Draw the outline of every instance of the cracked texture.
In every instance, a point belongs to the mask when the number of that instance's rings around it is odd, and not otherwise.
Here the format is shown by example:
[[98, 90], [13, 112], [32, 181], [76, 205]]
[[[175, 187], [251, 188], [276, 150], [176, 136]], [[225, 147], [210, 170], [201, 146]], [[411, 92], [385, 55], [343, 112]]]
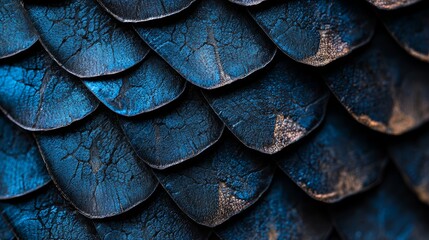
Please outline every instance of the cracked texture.
[[177, 164], [196, 156], [205, 150], [219, 139], [222, 133], [224, 126], [212, 111], [201, 95], [198, 89], [194, 87], [189, 87], [180, 99], [159, 110], [152, 113], [133, 118], [120, 118], [120, 122], [128, 138], [136, 151], [143, 160], [153, 168], [163, 169]]
[[391, 34], [408, 53], [417, 58], [423, 61], [429, 62], [429, 1], [425, 1], [420, 4], [418, 4], [400, 11], [384, 12], [381, 15], [385, 25]]
[[382, 184], [375, 189], [365, 194], [357, 196], [341, 203], [332, 211], [334, 223], [340, 235], [345, 239], [349, 240], [360, 239], [364, 240], [381, 239], [425, 240], [429, 234], [429, 218], [427, 214], [429, 210], [428, 206], [421, 203], [410, 190], [406, 187], [398, 173], [393, 169], [389, 169]]
[[142, 22], [157, 19], [163, 18], [177, 13], [189, 7], [195, 0], [129, 0], [98, 0], [102, 6], [104, 6], [108, 12], [112, 14], [114, 17], [123, 22]]
[[422, 1], [420, 0], [368, 0], [366, 1], [372, 4], [378, 8], [384, 10], [392, 10], [408, 6], [416, 3]]
[[387, 161], [387, 155], [383, 149], [379, 136], [355, 122], [348, 116], [346, 112], [338, 107], [331, 106], [323, 123], [315, 132], [293, 147], [276, 156], [279, 167], [300, 187], [308, 194], [315, 199], [326, 202], [336, 202], [346, 197], [363, 191], [371, 187], [380, 180], [385, 165]]
[[239, 235], [241, 239], [279, 240], [298, 239], [314, 240], [318, 239], [322, 240], [327, 238], [331, 231], [332, 225], [326, 213], [323, 211], [321, 206], [307, 196], [295, 185], [287, 178], [277, 173], [270, 188], [258, 202], [244, 213], [239, 215], [232, 220], [219, 227], [214, 231], [224, 240], [235, 240]]
[[163, 171], [155, 171], [155, 174], [164, 188], [183, 211], [192, 219], [198, 223], [206, 226], [213, 227], [220, 224], [254, 204], [270, 185], [273, 174], [273, 169], [269, 162], [264, 155], [257, 153], [245, 148], [230, 134], [226, 133], [220, 141], [214, 146], [202, 154], [194, 158], [192, 162]]
[[101, 238], [105, 240], [122, 240], [143, 239], [164, 240], [169, 239], [192, 240], [200, 240], [207, 239], [209, 234], [209, 230], [198, 225], [185, 215], [160, 187], [148, 201], [135, 209], [132, 213], [128, 213], [114, 219], [110, 219], [95, 222], [96, 229]]
[[356, 48], [368, 42], [372, 35], [375, 23], [374, 17], [358, 1], [336, 0], [325, 0], [321, 1], [305, 0], [279, 0], [275, 3], [269, 4], [265, 4], [250, 9], [250, 13], [267, 34], [282, 51], [295, 60], [307, 64], [314, 66], [322, 66], [348, 54]]
[[95, 110], [98, 106], [98, 102], [85, 87], [80, 81], [69, 74], [62, 69], [42, 50], [40, 46], [34, 46], [26, 56], [17, 56], [6, 61], [0, 62], [0, 107], [3, 112], [18, 125], [28, 130], [48, 130], [63, 127], [83, 118]]
[[324, 75], [328, 86], [353, 117], [361, 123], [375, 130], [389, 134], [398, 135], [415, 128], [429, 120], [429, 86], [428, 82], [429, 70], [426, 63], [417, 60], [405, 53], [387, 34], [383, 29], [379, 29], [370, 44], [360, 51], [344, 59], [329, 66]]
[[389, 147], [389, 151], [393, 160], [396, 164], [404, 178], [406, 183], [413, 189], [421, 201], [422, 201], [429, 205], [429, 150], [428, 146], [429, 140], [429, 126], [425, 126], [419, 130], [411, 132], [393, 140]]
[[160, 58], [154, 54], [150, 54], [140, 63], [134, 68], [122, 73], [109, 77], [105, 77], [98, 79], [84, 79], [83, 82], [94, 95], [111, 110], [121, 115], [132, 116], [154, 110], [167, 104], [175, 99], [184, 91], [186, 83], [179, 75]]
[[157, 182], [151, 173], [150, 169], [142, 163], [129, 144], [121, 131], [115, 119], [110, 118], [107, 112], [100, 110], [84, 121], [60, 131], [36, 134], [36, 138], [46, 165], [55, 183], [67, 199], [85, 216], [91, 218], [102, 218], [123, 213], [149, 197], [157, 186]]
[[136, 25], [136, 29], [142, 38], [176, 70], [189, 81], [200, 87], [210, 89], [220, 87], [242, 78], [263, 67], [272, 59], [276, 51], [275, 47], [264, 35], [245, 12], [237, 11], [237, 6], [224, 0], [206, 0], [197, 2], [185, 12], [179, 16], [174, 17], [155, 24], [146, 24]]
[[18, 239], [66, 239], [93, 240], [97, 239], [94, 227], [88, 219], [82, 216], [63, 199], [60, 197], [60, 193], [56, 190], [54, 186], [50, 185], [30, 195], [13, 201], [8, 203], [2, 204], [3, 208], [2, 214], [7, 222], [12, 226]]
[[284, 57], [278, 56], [270, 66], [252, 76], [240, 86], [233, 86], [213, 91], [205, 91], [204, 93], [211, 106], [226, 125], [246, 146], [264, 153], [273, 154], [305, 136], [319, 125], [324, 115], [329, 94], [322, 81], [309, 72], [303, 67]]
[[1, 24], [0, 29], [0, 59], [8, 57], [14, 55], [23, 51], [31, 46], [36, 42], [38, 38], [33, 27], [32, 26], [30, 21], [29, 21], [19, 0], [0, 0], [0, 20]]
[[124, 26], [114, 20], [93, 0], [81, 0], [77, 1], [69, 0], [61, 1], [26, 1], [25, 6], [45, 48], [60, 65], [69, 72], [79, 77], [93, 77], [107, 75], [117, 73], [129, 68], [141, 61], [149, 50], [137, 35], [134, 30], [127, 26]]
[[0, 199], [7, 199], [24, 195], [37, 189], [46, 184], [50, 181], [50, 177], [45, 169], [45, 165], [39, 153], [36, 143], [32, 135], [22, 130], [7, 119], [4, 115], [0, 113], [0, 195]]

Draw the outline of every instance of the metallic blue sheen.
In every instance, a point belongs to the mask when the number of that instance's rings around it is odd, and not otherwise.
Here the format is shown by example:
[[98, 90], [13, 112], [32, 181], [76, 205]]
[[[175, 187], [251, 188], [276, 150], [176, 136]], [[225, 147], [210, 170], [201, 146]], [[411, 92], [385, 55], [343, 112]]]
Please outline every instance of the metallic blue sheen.
[[265, 153], [272, 154], [277, 152], [305, 136], [318, 126], [323, 119], [329, 96], [329, 92], [319, 77], [314, 75], [306, 68], [283, 56], [279, 55], [270, 66], [259, 72], [250, 76], [248, 80], [237, 86], [232, 86], [211, 91], [204, 91], [205, 96], [214, 110], [236, 137], [248, 147]]
[[273, 168], [267, 158], [263, 155], [246, 148], [240, 143], [229, 133], [225, 133], [220, 141], [210, 149], [185, 164], [162, 171], [156, 170], [155, 173], [162, 185], [179, 207], [183, 211], [192, 219], [198, 223], [210, 227], [214, 227], [220, 224], [254, 204], [268, 188], [271, 182], [273, 175]]
[[36, 46], [26, 53], [0, 62], [0, 109], [11, 119], [17, 124], [28, 130], [49, 130], [63, 127], [83, 118], [95, 110], [98, 106], [98, 102], [79, 80], [66, 72], [55, 63], [43, 50], [40, 46]]
[[429, 207], [418, 201], [414, 194], [408, 189], [402, 181], [401, 176], [397, 173], [395, 169], [389, 168], [382, 184], [375, 189], [365, 194], [360, 195], [343, 202], [337, 207], [332, 209], [332, 214], [335, 226], [339, 233], [344, 239], [355, 240], [390, 239], [401, 240], [424, 240], [428, 238], [429, 234]]
[[175, 17], [158, 22], [135, 25], [136, 29], [142, 38], [176, 70], [189, 81], [200, 87], [210, 89], [220, 87], [242, 78], [263, 67], [272, 59], [276, 51], [275, 47], [253, 23], [252, 19], [244, 11], [239, 11], [235, 5], [224, 0], [205, 0], [196, 2], [192, 7]]
[[257, 203], [248, 210], [215, 229], [216, 234], [223, 240], [248, 239], [270, 240], [311, 239], [315, 239], [325, 240], [332, 230], [332, 225], [327, 213], [323, 211], [323, 206], [311, 199], [306, 195], [289, 179], [282, 174], [277, 173], [270, 188]]
[[99, 221], [95, 221], [96, 229], [101, 239], [108, 240], [127, 240], [140, 239], [163, 240], [175, 239], [182, 240], [200, 240], [207, 239], [209, 234], [209, 229], [203, 227], [197, 224], [187, 217], [177, 206], [163, 189], [159, 188], [150, 198], [147, 202], [143, 203], [131, 212], [117, 217]]
[[180, 99], [159, 110], [152, 113], [133, 118], [120, 118], [120, 122], [125, 133], [136, 151], [143, 160], [153, 168], [163, 169], [180, 163], [198, 155], [216, 142], [220, 137], [223, 131], [224, 125], [212, 111], [201, 95], [200, 91], [195, 87], [189, 87]]
[[[1, 214], [2, 210], [0, 207], [0, 239], [5, 240], [14, 240], [15, 238], [15, 236], [11, 228], [6, 221], [3, 215]], [[0, 205], [1, 207], [1, 203]]]
[[427, 63], [422, 62], [410, 56], [397, 45], [384, 29], [378, 29], [377, 33], [367, 47], [329, 66], [325, 73], [325, 78], [327, 85], [353, 117], [361, 123], [375, 130], [389, 134], [398, 135], [416, 128], [429, 120], [429, 86], [428, 82], [429, 70]]
[[417, 4], [413, 6], [400, 11], [384, 12], [382, 14], [382, 18], [385, 25], [391, 34], [408, 53], [417, 58], [424, 61], [429, 62], [429, 2], [424, 0], [421, 4]]
[[45, 165], [39, 153], [36, 142], [31, 134], [22, 130], [7, 119], [4, 115], [0, 113], [0, 195], [0, 199], [8, 199], [24, 195], [35, 190], [48, 183], [51, 179], [46, 170]]
[[153, 192], [157, 186], [157, 182], [150, 170], [138, 157], [134, 152], [121, 131], [114, 117], [101, 109], [83, 121], [60, 131], [41, 133], [37, 133], [36, 138], [48, 170], [57, 186], [68, 200], [85, 216], [91, 218], [100, 218], [117, 215], [130, 209], [147, 199]]
[[371, 12], [357, 1], [339, 0], [322, 0], [318, 1], [310, 0], [277, 0], [250, 9], [250, 13], [267, 34], [282, 51], [295, 60], [307, 64], [315, 66], [322, 66], [348, 54], [356, 48], [368, 42], [371, 37], [374, 30], [375, 20]]
[[28, 196], [1, 205], [3, 209], [1, 213], [12, 227], [18, 239], [66, 239], [93, 240], [97, 239], [94, 227], [90, 221], [81, 215], [63, 199], [53, 185], [50, 185]]
[[34, 25], [40, 36], [41, 41], [46, 49], [57, 62], [65, 69], [71, 73], [79, 77], [93, 77], [112, 74], [120, 72], [133, 66], [142, 60], [149, 50], [145, 44], [129, 26], [122, 25], [113, 19], [93, 0], [65, 0], [61, 1], [26, 1], [25, 6]]
[[351, 195], [359, 193], [368, 189], [378, 182], [381, 178], [383, 170], [387, 162], [388, 157], [381, 142], [380, 136], [357, 123], [342, 109], [338, 106], [331, 105], [327, 113], [325, 120], [319, 128], [315, 132], [293, 147], [276, 156], [279, 167], [300, 187], [308, 194], [317, 200], [331, 203], [336, 202]]
[[98, 0], [101, 5], [111, 14], [120, 21], [125, 22], [139, 22], [150, 21], [150, 20], [163, 18], [177, 13], [189, 7], [195, 0], [147, 0], [143, 1], [139, 0]]
[[429, 126], [425, 126], [416, 131], [413, 131], [399, 138], [393, 139], [389, 146], [389, 151], [392, 159], [393, 159], [404, 178], [406, 183], [412, 188], [420, 199], [422, 201], [429, 204], [429, 137]]
[[1, 25], [0, 38], [0, 59], [12, 56], [23, 51], [31, 46], [36, 42], [38, 38], [33, 27], [27, 17], [21, 4], [19, 0], [0, 0], [0, 21]]
[[121, 115], [128, 116], [132, 116], [157, 109], [167, 104], [175, 99], [184, 91], [186, 83], [182, 77], [170, 67], [159, 57], [155, 54], [149, 54], [143, 61], [133, 68], [122, 73], [111, 76], [103, 77], [96, 79], [84, 79], [83, 82], [94, 95], [111, 110]]

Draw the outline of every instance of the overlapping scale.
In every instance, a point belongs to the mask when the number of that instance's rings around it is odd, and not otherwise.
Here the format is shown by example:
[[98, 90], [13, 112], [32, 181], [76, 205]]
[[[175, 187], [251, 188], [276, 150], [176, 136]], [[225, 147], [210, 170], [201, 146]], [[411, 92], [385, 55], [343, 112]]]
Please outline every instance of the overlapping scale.
[[134, 152], [121, 131], [116, 119], [101, 109], [82, 122], [59, 131], [36, 134], [36, 138], [48, 170], [57, 186], [68, 200], [85, 216], [91, 218], [102, 218], [119, 214], [128, 210], [147, 199], [153, 192], [158, 184], [150, 170], [138, 157]]
[[327, 239], [332, 229], [331, 221], [321, 205], [316, 203], [307, 196], [292, 182], [278, 173], [274, 179], [271, 187], [257, 203], [242, 214], [238, 215], [216, 229], [216, 233], [224, 240], [234, 240], [239, 236], [240, 239], [265, 239], [269, 240], [276, 239], [314, 239], [318, 239], [322, 240]]
[[351, 195], [359, 193], [366, 190], [375, 184], [380, 181], [384, 167], [387, 161], [387, 155], [381, 142], [380, 136], [355, 122], [349, 117], [345, 111], [334, 105], [331, 105], [324, 122], [315, 132], [296, 145], [276, 155], [276, 159], [280, 168], [300, 187], [308, 194], [315, 199], [326, 202], [336, 202]]
[[33, 191], [47, 184], [51, 179], [46, 170], [45, 165], [39, 153], [36, 142], [31, 134], [22, 130], [7, 119], [4, 115], [0, 113], [0, 195], [0, 199], [8, 199], [21, 196]]
[[0, 0], [0, 20], [1, 24], [0, 39], [0, 59], [12, 56], [25, 50], [32, 46], [36, 42], [38, 38], [33, 27], [31, 23], [27, 17], [23, 8], [19, 0]]
[[97, 232], [102, 239], [109, 240], [144, 239], [163, 240], [170, 239], [193, 240], [200, 240], [207, 239], [209, 234], [208, 229], [198, 225], [185, 215], [160, 187], [148, 201], [139, 206], [131, 212], [114, 218], [95, 222]]
[[170, 67], [159, 57], [155, 54], [149, 54], [143, 61], [133, 68], [119, 74], [112, 76], [93, 79], [84, 79], [83, 82], [94, 95], [111, 110], [118, 114], [126, 116], [133, 116], [154, 110], [167, 104], [177, 98], [184, 91], [186, 83], [181, 76]]
[[429, 120], [429, 86], [428, 82], [429, 70], [426, 63], [420, 61], [410, 56], [397, 45], [383, 29], [378, 29], [377, 33], [369, 45], [352, 55], [329, 66], [325, 74], [325, 79], [328, 86], [353, 117], [361, 123], [375, 130], [389, 134], [398, 135], [415, 128]]
[[266, 156], [245, 148], [230, 133], [226, 133], [218, 143], [208, 150], [185, 164], [172, 168], [163, 171], [157, 170], [155, 174], [162, 185], [177, 204], [189, 217], [198, 223], [210, 227], [214, 227], [224, 222], [233, 216], [241, 212], [256, 202], [270, 185], [273, 174], [273, 169], [269, 161]]
[[48, 130], [60, 128], [68, 125], [87, 116], [97, 108], [99, 103], [91, 94], [80, 81], [59, 67], [43, 50], [40, 46], [36, 46], [24, 54], [23, 54], [4, 60], [0, 62], [0, 109], [11, 119], [20, 126], [28, 130]]
[[246, 146], [264, 153], [272, 154], [278, 152], [292, 143], [302, 138], [318, 126], [323, 119], [330, 92], [325, 87], [321, 78], [283, 56], [279, 55], [269, 67], [251, 76], [240, 85], [235, 85], [211, 91], [204, 91], [205, 95], [213, 109], [226, 125]]
[[282, 51], [295, 60], [313, 66], [322, 66], [348, 54], [357, 48], [369, 41], [374, 30], [375, 23], [375, 19], [369, 10], [358, 1], [336, 0], [324, 1], [302, 0], [279, 0], [268, 2], [271, 4], [262, 4], [250, 9], [250, 13], [267, 34]]
[[18, 239], [76, 239], [87, 240], [98, 239], [93, 225], [90, 220], [81, 215], [63, 199], [53, 185], [49, 185], [35, 193], [8, 203], [1, 203], [3, 210], [1, 214], [8, 223], [13, 229]]
[[45, 48], [56, 61], [67, 71], [81, 78], [102, 76], [117, 73], [125, 70], [133, 66], [142, 60], [148, 52], [149, 49], [130, 26], [123, 25], [113, 19], [93, 0], [83, 0], [75, 1], [71, 0], [57, 1], [30, 1], [25, 1], [25, 6]]
[[135, 25], [137, 31], [150, 47], [162, 57], [188, 81], [202, 88], [211, 89], [220, 87], [246, 77], [255, 71], [264, 67], [274, 57], [276, 50], [275, 46], [264, 35], [253, 22], [249, 16], [235, 5], [225, 0], [205, 0], [196, 2], [187, 10], [177, 16], [159, 21]]
[[120, 118], [120, 122], [123, 129], [135, 150], [144, 161], [153, 168], [162, 169], [178, 164], [198, 155], [216, 142], [220, 137], [224, 128], [223, 124], [212, 111], [197, 88], [193, 87], [189, 87], [180, 99], [157, 111], [133, 118]]

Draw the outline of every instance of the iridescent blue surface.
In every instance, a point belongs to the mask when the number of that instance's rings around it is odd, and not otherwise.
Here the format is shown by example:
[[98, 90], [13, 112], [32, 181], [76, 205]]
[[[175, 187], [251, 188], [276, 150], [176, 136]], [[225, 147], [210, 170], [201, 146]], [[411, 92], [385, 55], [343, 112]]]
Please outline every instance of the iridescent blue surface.
[[423, 1], [422, 3], [412, 6], [401, 11], [383, 12], [382, 18], [385, 25], [392, 35], [400, 44], [407, 51], [413, 56], [429, 63], [429, 1]]
[[328, 0], [319, 1], [309, 0], [278, 0], [262, 4], [254, 8], [250, 8], [250, 12], [254, 18], [280, 49], [289, 56], [297, 61], [314, 66], [320, 66], [325, 65], [340, 57], [347, 55], [354, 49], [362, 45], [368, 41], [372, 35], [375, 24], [375, 20], [369, 10], [364, 8], [358, 1], [338, 0]]
[[319, 125], [324, 116], [329, 94], [322, 81], [319, 77], [311, 73], [305, 68], [295, 63], [284, 56], [279, 55], [269, 67], [251, 76], [240, 85], [227, 87], [212, 91], [205, 91], [204, 93], [209, 103], [230, 130], [248, 147], [269, 154], [275, 153], [305, 136]]
[[336, 228], [345, 239], [356, 240], [390, 239], [401, 240], [425, 240], [429, 235], [429, 207], [418, 201], [416, 197], [405, 185], [402, 181], [401, 177], [394, 169], [390, 168], [383, 182], [380, 186], [365, 194], [354, 197], [342, 203], [332, 211], [333, 218]]
[[326, 202], [335, 202], [349, 196], [363, 191], [371, 187], [380, 180], [382, 176], [382, 172], [387, 161], [387, 155], [384, 150], [380, 137], [357, 123], [343, 110], [338, 106], [331, 105], [324, 122], [314, 133], [306, 138], [301, 142], [276, 156], [280, 168], [300, 187], [308, 194], [315, 199]]
[[206, 226], [213, 227], [218, 225], [224, 222], [233, 216], [241, 212], [256, 202], [269, 186], [271, 182], [273, 174], [273, 169], [266, 156], [245, 148], [229, 133], [225, 133], [219, 142], [211, 148], [191, 161], [179, 166], [162, 171], [157, 170], [155, 173], [162, 185], [177, 204], [189, 217], [198, 223]]
[[186, 83], [181, 76], [165, 63], [161, 58], [154, 54], [150, 54], [139, 64], [133, 68], [120, 74], [109, 77], [104, 77], [96, 79], [84, 79], [83, 82], [94, 94], [97, 98], [113, 111], [119, 114], [127, 116], [133, 116], [156, 109], [167, 104], [178, 97], [184, 91]]
[[196, 2], [186, 11], [182, 13], [187, 17], [174, 17], [152, 24], [146, 23], [135, 26], [141, 37], [174, 68], [186, 79], [198, 86], [209, 89], [216, 88], [243, 78], [266, 65], [274, 56], [276, 48], [264, 35], [245, 12], [236, 10], [237, 6], [224, 0], [205, 0]]
[[270, 188], [257, 203], [242, 214], [235, 217], [215, 230], [220, 237], [225, 240], [235, 240], [239, 235], [239, 239], [250, 239], [271, 240], [275, 239], [279, 240], [302, 239], [326, 239], [332, 229], [332, 225], [327, 213], [323, 211], [323, 207], [307, 196], [289, 179], [281, 174], [277, 173]]
[[24, 55], [20, 55], [0, 62], [0, 109], [11, 119], [17, 124], [28, 130], [48, 130], [63, 127], [83, 118], [95, 110], [99, 103], [85, 87], [80, 81], [59, 67], [43, 50], [40, 46], [35, 46]]
[[101, 238], [105, 240], [126, 240], [141, 239], [164, 240], [169, 239], [192, 240], [200, 240], [207, 239], [210, 230], [198, 225], [186, 216], [169, 197], [163, 189], [159, 188], [151, 197], [148, 201], [134, 209], [132, 213], [128, 213], [114, 218], [95, 222], [96, 229]]
[[93, 0], [80, 0], [78, 1], [68, 0], [62, 1], [26, 1], [25, 6], [45, 48], [64, 69], [77, 76], [82, 77], [93, 77], [120, 72], [131, 67], [141, 61], [147, 53], [150, 50], [130, 27], [122, 25], [116, 21]]
[[122, 213], [130, 209], [146, 199], [151, 195], [157, 186], [157, 182], [150, 170], [138, 157], [134, 152], [113, 117], [107, 116], [110, 114], [101, 109], [82, 122], [60, 131], [35, 134], [42, 154], [55, 183], [73, 205], [84, 215], [91, 218], [101, 218]]
[[2, 211], [1, 206], [0, 204], [0, 239], [7, 240], [11, 240], [15, 239], [14, 233], [13, 233], [11, 228], [8, 224], [4, 218], [4, 217], [1, 213]]
[[63, 199], [53, 185], [50, 185], [26, 197], [18, 199], [8, 203], [2, 204], [3, 211], [2, 214], [8, 223], [13, 227], [14, 231], [19, 239], [69, 239], [90, 240], [97, 239], [94, 227], [90, 221], [81, 215]]
[[24, 12], [24, 10], [19, 0], [0, 0], [0, 24], [1, 22], [0, 30], [0, 59], [14, 55], [30, 47], [36, 42], [38, 38], [30, 22]]
[[198, 155], [216, 142], [221, 136], [224, 126], [212, 111], [201, 95], [198, 88], [193, 87], [189, 87], [181, 98], [167, 106], [150, 114], [143, 115], [135, 118], [120, 118], [120, 122], [125, 133], [136, 151], [143, 160], [153, 168], [163, 169], [180, 163]]
[[0, 199], [7, 199], [24, 195], [35, 190], [48, 183], [51, 179], [46, 170], [45, 165], [39, 153], [36, 142], [31, 134], [24, 131], [7, 119], [4, 115], [0, 113], [0, 195]]
[[181, 11], [185, 9], [197, 0], [147, 0], [143, 1], [139, 0], [99, 0], [100, 4], [105, 7], [108, 12], [111, 13], [114, 17], [123, 22], [140, 22], [163, 18], [172, 15]]
[[406, 132], [419, 126], [429, 120], [429, 86], [428, 82], [429, 70], [427, 63], [422, 62], [410, 56], [397, 45], [384, 29], [378, 29], [374, 39], [363, 49], [329, 66], [325, 74], [326, 83], [332, 91], [356, 120], [369, 127], [380, 132], [397, 135]]

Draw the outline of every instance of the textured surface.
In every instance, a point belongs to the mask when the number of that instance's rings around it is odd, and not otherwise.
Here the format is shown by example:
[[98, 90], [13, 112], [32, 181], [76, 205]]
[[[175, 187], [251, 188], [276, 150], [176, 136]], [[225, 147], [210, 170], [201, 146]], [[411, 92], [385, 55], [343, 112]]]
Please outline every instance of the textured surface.
[[88, 88], [102, 102], [111, 110], [119, 114], [127, 116], [133, 116], [156, 109], [167, 104], [178, 97], [185, 90], [185, 81], [159, 57], [154, 54], [150, 54], [142, 62], [132, 69], [117, 75], [95, 79], [86, 79], [82, 81]]
[[426, 1], [405, 9], [401, 11], [385, 12], [382, 13], [382, 17], [385, 25], [392, 35], [408, 53], [415, 57], [424, 61], [429, 62], [429, 2]]
[[266, 157], [243, 147], [231, 134], [225, 133], [222, 139], [214, 146], [204, 153], [196, 157], [192, 162], [164, 171], [156, 171], [155, 173], [163, 186], [178, 205], [189, 217], [198, 223], [212, 227], [219, 225], [231, 217], [239, 213], [256, 202], [269, 186], [272, 180], [273, 170]]
[[123, 22], [140, 22], [163, 18], [179, 12], [188, 7], [196, 0], [131, 0], [98, 0], [101, 5], [105, 7], [107, 11], [113, 15], [114, 17]]
[[1, 204], [4, 208], [2, 214], [6, 220], [13, 228], [18, 239], [72, 239], [89, 240], [96, 239], [95, 234], [95, 229], [90, 221], [76, 212], [65, 200], [60, 197], [60, 193], [51, 185], [44, 188], [35, 195], [30, 195], [25, 198], [16, 200], [12, 203]]
[[341, 236], [345, 239], [366, 239], [370, 240], [375, 239], [400, 239], [421, 240], [426, 239], [429, 234], [429, 207], [421, 203], [410, 190], [406, 188], [399, 175], [394, 169], [389, 169], [388, 173], [384, 181], [380, 187], [374, 189], [366, 194], [349, 199], [333, 211], [333, 217], [335, 225]]
[[417, 127], [429, 119], [429, 86], [428, 82], [429, 70], [426, 63], [420, 62], [407, 54], [380, 28], [378, 32], [366, 48], [330, 66], [326, 73], [326, 82], [332, 91], [353, 116], [357, 120], [363, 124], [375, 130], [385, 133], [398, 135]]
[[30, 47], [36, 42], [38, 38], [30, 22], [24, 12], [24, 10], [19, 0], [0, 0], [0, 24], [1, 22], [0, 31], [0, 59], [14, 55]]
[[226, 125], [246, 146], [259, 151], [270, 154], [277, 152], [306, 135], [319, 125], [324, 116], [326, 104], [328, 100], [329, 94], [320, 78], [310, 73], [304, 68], [283, 56], [278, 56], [274, 61], [271, 66], [251, 76], [241, 86], [232, 86], [213, 91], [204, 91], [205, 95], [212, 107]]
[[347, 55], [354, 49], [367, 42], [372, 35], [373, 29], [375, 24], [375, 20], [368, 10], [363, 7], [358, 1], [336, 0], [325, 0], [321, 1], [305, 0], [278, 0], [276, 3], [268, 4], [255, 7], [250, 9], [251, 14], [264, 30], [281, 50], [289, 56], [297, 61], [314, 66], [322, 66], [327, 64], [338, 58]]
[[375, 6], [380, 9], [385, 10], [392, 10], [408, 6], [416, 3], [422, 0], [367, 0], [367, 1]]
[[429, 126], [424, 126], [420, 131], [414, 131], [394, 140], [389, 147], [390, 153], [392, 158], [398, 167], [406, 182], [413, 188], [420, 200], [428, 204], [429, 204], [429, 146], [428, 148], [429, 140]]
[[366, 190], [380, 180], [382, 171], [387, 161], [387, 155], [383, 149], [379, 138], [371, 132], [352, 120], [344, 110], [340, 110], [339, 108], [331, 108], [328, 112], [325, 121], [320, 128], [297, 145], [276, 156], [280, 168], [288, 174], [294, 182], [312, 197], [318, 200], [326, 202], [335, 202], [353, 194]]
[[[2, 215], [1, 213], [0, 215], [0, 239], [6, 240], [10, 240], [15, 239], [14, 234], [10, 228], [10, 227]], [[0, 207], [0, 209], [0, 214], [2, 211]]]
[[314, 240], [318, 239], [322, 240], [327, 238], [332, 228], [331, 223], [326, 213], [322, 210], [320, 205], [315, 203], [287, 178], [277, 173], [270, 188], [258, 202], [241, 215], [234, 218], [230, 221], [216, 229], [216, 233], [224, 240], [233, 240], [240, 236], [240, 239], [259, 239], [274, 240], [299, 239]]
[[163, 169], [182, 162], [199, 154], [217, 141], [220, 137], [224, 127], [221, 121], [217, 118], [203, 98], [197, 88], [190, 86], [180, 99], [165, 108], [148, 115], [135, 118], [121, 118], [120, 122], [128, 138], [136, 151], [143, 160], [153, 168]]
[[209, 89], [216, 88], [240, 79], [265, 66], [272, 58], [276, 51], [274, 46], [252, 22], [251, 18], [244, 12], [237, 10], [235, 5], [224, 0], [206, 0], [196, 2], [186, 13], [187, 18], [171, 18], [156, 24], [143, 24], [136, 27], [141, 37], [175, 69], [188, 80], [198, 86]]
[[97, 231], [102, 239], [107, 240], [122, 240], [143, 239], [164, 240], [169, 239], [192, 240], [207, 239], [209, 234], [209, 230], [198, 225], [186, 216], [168, 196], [163, 189], [159, 188], [148, 201], [135, 209], [132, 213], [128, 213], [114, 219], [108, 219], [103, 221], [99, 221], [95, 223]]
[[126, 211], [148, 198], [157, 186], [157, 182], [151, 173], [148, 167], [143, 164], [134, 152], [119, 128], [118, 124], [100, 109], [95, 115], [88, 118], [83, 122], [63, 130], [52, 133], [37, 134], [37, 140], [42, 154], [52, 177], [57, 186], [77, 209], [84, 215], [91, 218], [100, 218], [115, 215]]
[[6, 199], [24, 195], [37, 189], [49, 182], [50, 178], [45, 168], [45, 164], [39, 154], [36, 143], [31, 134], [23, 131], [7, 119], [4, 115], [0, 113], [0, 195], [0, 199]]
[[45, 130], [63, 127], [86, 116], [97, 108], [98, 102], [78, 79], [76, 79], [59, 67], [56, 64], [39, 46], [35, 46], [26, 55], [22, 55], [0, 62], [0, 109], [9, 116], [15, 123], [28, 130]]
[[26, 1], [25, 6], [45, 48], [62, 67], [74, 75], [81, 77], [92, 77], [111, 74], [120, 72], [134, 65], [143, 59], [148, 50], [147, 46], [143, 42], [130, 27], [121, 25], [114, 20], [93, 0], [83, 0], [77, 1], [65, 0], [63, 1]]

